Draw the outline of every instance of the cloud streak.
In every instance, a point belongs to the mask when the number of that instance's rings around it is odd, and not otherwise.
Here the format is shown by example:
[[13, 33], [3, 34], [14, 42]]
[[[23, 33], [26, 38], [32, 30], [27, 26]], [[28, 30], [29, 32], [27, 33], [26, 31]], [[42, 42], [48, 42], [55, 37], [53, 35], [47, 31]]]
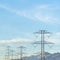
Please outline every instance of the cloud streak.
[[0, 4], [0, 8], [4, 9], [12, 13], [16, 13], [14, 14], [22, 16], [23, 15], [23, 11], [20, 11], [9, 6], [3, 5], [5, 4]]
[[0, 44], [4, 44], [9, 43], [7, 44], [16, 43], [30, 43], [34, 41], [32, 39], [22, 38], [15, 38], [17, 39], [5, 40], [0, 40]]
[[[39, 39], [37, 40], [26, 38], [14, 38], [16, 39], [4, 40], [0, 40], [0, 44], [7, 44], [5, 43], [10, 44], [19, 43], [23, 44], [26, 43], [30, 44], [28, 43], [35, 43], [33, 42], [38, 41], [38, 44], [40, 40], [41, 43], [40, 38], [36, 38]], [[56, 44], [60, 44], [60, 39], [59, 41], [60, 37], [60, 32], [57, 32], [53, 34], [54, 35], [49, 38], [48, 39], [46, 35], [45, 38], [45, 39], [47, 42], [51, 42]]]
[[[52, 6], [48, 5], [41, 5], [36, 7], [36, 6], [33, 8], [25, 10], [20, 10], [12, 8], [9, 7], [4, 5], [0, 4], [0, 8], [2, 8], [17, 15], [20, 16], [22, 16], [26, 18], [38, 21], [41, 21], [46, 23], [50, 22], [51, 23], [55, 22], [56, 24], [57, 20], [57, 16], [56, 18], [53, 12], [53, 9], [55, 9], [54, 5], [52, 9]], [[56, 9], [57, 9], [57, 8], [56, 7]], [[50, 12], [51, 12], [51, 13], [50, 14]]]

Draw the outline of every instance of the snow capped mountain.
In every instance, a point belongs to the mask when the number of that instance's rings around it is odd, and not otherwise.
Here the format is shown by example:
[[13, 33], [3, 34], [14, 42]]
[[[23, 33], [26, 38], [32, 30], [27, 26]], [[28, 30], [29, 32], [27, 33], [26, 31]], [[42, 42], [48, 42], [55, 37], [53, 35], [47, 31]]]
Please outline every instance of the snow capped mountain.
[[[60, 60], [60, 53], [53, 53], [53, 54], [46, 52], [45, 55], [45, 59], [48, 60]], [[27, 57], [23, 57], [23, 60], [41, 60], [41, 56], [39, 55], [34, 55]], [[14, 60], [21, 60], [19, 59], [11, 59]]]

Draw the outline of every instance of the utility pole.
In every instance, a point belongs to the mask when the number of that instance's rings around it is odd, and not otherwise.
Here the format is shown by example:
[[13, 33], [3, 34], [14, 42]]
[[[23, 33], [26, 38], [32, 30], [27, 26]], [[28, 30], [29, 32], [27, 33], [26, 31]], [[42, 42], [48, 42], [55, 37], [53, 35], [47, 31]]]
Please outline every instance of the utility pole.
[[41, 30], [37, 32], [34, 33], [37, 34], [41, 35], [41, 41], [34, 42], [34, 44], [41, 44], [41, 60], [45, 60], [45, 44], [53, 44], [49, 42], [46, 42], [45, 40], [45, 36], [46, 34], [50, 34], [50, 32], [48, 32], [45, 30]]
[[20, 51], [20, 60], [24, 60], [22, 59], [23, 55], [23, 49], [26, 47], [23, 46], [19, 46], [21, 47], [18, 47]]

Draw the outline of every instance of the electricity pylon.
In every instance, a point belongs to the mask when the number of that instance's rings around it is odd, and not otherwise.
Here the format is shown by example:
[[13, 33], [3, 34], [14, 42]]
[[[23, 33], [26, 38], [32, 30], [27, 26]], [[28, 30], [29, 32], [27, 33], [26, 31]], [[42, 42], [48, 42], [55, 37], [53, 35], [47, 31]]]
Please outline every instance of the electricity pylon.
[[22, 59], [23, 55], [23, 49], [26, 47], [23, 46], [19, 46], [21, 47], [18, 47], [20, 51], [20, 60], [24, 60]]
[[10, 60], [10, 46], [7, 46], [7, 59]]
[[13, 59], [14, 56], [14, 52], [13, 54], [14, 50], [10, 50], [11, 54], [11, 59], [13, 60], [14, 58]]
[[5, 60], [9, 60], [7, 58], [7, 55], [5, 55]]
[[37, 34], [41, 35], [41, 41], [37, 41], [33, 43], [36, 44], [41, 44], [41, 60], [45, 60], [45, 44], [53, 44], [50, 42], [46, 42], [45, 40], [45, 36], [46, 34], [50, 34], [50, 32], [48, 32], [45, 30], [41, 30], [37, 32], [34, 33]]

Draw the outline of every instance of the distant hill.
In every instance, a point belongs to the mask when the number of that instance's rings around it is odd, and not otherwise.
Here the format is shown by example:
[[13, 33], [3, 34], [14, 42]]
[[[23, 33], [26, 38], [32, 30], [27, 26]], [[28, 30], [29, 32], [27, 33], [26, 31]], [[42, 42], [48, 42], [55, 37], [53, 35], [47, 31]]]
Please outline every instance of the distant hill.
[[[60, 53], [56, 53], [52, 54], [46, 52], [45, 55], [45, 59], [48, 60], [60, 60]], [[40, 55], [35, 55], [28, 57], [24, 57], [23, 60], [41, 60], [41, 59]]]
[[[52, 54], [47, 52], [45, 54], [45, 59], [48, 60], [60, 60], [60, 53], [56, 53]], [[41, 59], [40, 55], [31, 55], [33, 56], [25, 57], [24, 56], [23, 60], [41, 60]], [[17, 60], [21, 60], [19, 59], [14, 59]]]

